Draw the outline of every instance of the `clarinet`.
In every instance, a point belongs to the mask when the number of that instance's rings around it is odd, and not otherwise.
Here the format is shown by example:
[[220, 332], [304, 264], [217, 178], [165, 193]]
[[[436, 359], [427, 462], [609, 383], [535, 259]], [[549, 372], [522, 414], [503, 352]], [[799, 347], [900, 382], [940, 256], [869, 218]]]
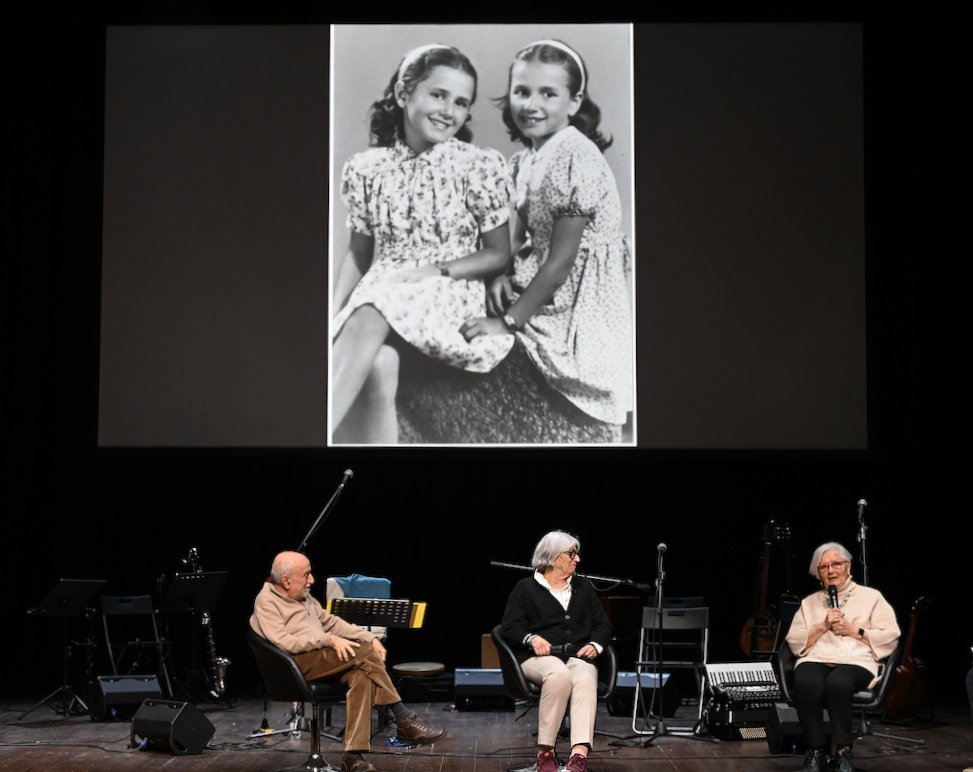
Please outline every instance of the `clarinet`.
[[[203, 611], [200, 620], [200, 624], [203, 628], [206, 640], [209, 665], [209, 679], [213, 695], [221, 698], [226, 691], [225, 681], [226, 671], [231, 662], [228, 658], [217, 656], [216, 647], [211, 614], [207, 611]], [[193, 546], [189, 551], [188, 557], [182, 562], [189, 565], [194, 573], [203, 573], [199, 562], [197, 549]]]

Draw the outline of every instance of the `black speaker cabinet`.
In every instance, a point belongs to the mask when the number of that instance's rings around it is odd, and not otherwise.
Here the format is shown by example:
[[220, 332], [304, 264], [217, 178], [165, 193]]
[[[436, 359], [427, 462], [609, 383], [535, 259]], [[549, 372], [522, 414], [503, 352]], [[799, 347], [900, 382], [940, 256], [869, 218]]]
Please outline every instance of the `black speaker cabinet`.
[[167, 752], [177, 755], [190, 755], [201, 754], [215, 733], [215, 728], [206, 716], [190, 703], [168, 700], [146, 699], [136, 712], [132, 720], [131, 736], [132, 744], [137, 745], [136, 736], [142, 738], [143, 749]]
[[[778, 702], [770, 709], [765, 728], [770, 753], [800, 753], [806, 750], [805, 738], [798, 717], [796, 709], [783, 702]], [[823, 716], [826, 745], [830, 744], [830, 718], [825, 710]]]
[[114, 718], [129, 718], [144, 700], [150, 698], [161, 698], [162, 693], [158, 678], [155, 674], [147, 675], [139, 674], [137, 675], [114, 675], [97, 677], [90, 695], [90, 712], [93, 720], [100, 720], [110, 716]]
[[[647, 703], [651, 699], [653, 712], [664, 717], [674, 717], [682, 701], [681, 693], [675, 681], [671, 675], [665, 679], [662, 689], [651, 689], [652, 680], [651, 673], [643, 673], [643, 678], [640, 699]], [[635, 698], [635, 672], [619, 672], [617, 677], [614, 693], [608, 705], [609, 713], [613, 715], [631, 715], [633, 711], [633, 702]]]

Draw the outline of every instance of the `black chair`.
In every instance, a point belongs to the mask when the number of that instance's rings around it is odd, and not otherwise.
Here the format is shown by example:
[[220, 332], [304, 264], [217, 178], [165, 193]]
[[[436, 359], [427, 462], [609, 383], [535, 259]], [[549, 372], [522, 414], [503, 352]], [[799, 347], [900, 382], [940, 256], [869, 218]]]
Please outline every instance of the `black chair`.
[[642, 675], [658, 668], [665, 674], [677, 669], [687, 669], [692, 671], [696, 682], [698, 705], [697, 721], [702, 718], [708, 659], [708, 606], [688, 606], [678, 603], [668, 606], [664, 598], [661, 619], [655, 607], [643, 607], [640, 638], [636, 664], [637, 698], [633, 701], [632, 730], [638, 734], [645, 734], [644, 730], [638, 729], [638, 716]]
[[307, 681], [298, 665], [291, 655], [264, 638], [248, 627], [246, 637], [258, 666], [268, 697], [273, 701], [308, 703], [312, 704], [312, 716], [310, 724], [311, 752], [305, 764], [291, 769], [313, 772], [329, 772], [335, 769], [320, 756], [320, 727], [322, 723], [322, 711], [327, 710], [329, 717], [331, 707], [344, 701], [348, 689], [337, 679], [323, 679]]
[[674, 596], [670, 597], [663, 597], [662, 606], [666, 608], [681, 609], [703, 607], [705, 605], [703, 596]]
[[[853, 707], [861, 713], [861, 722], [857, 737], [860, 738], [868, 735], [918, 744], [924, 744], [924, 740], [891, 735], [872, 731], [867, 715], [868, 711], [876, 711], [880, 709], [885, 700], [896, 670], [903, 660], [906, 637], [900, 637], [897, 647], [882, 663], [883, 669], [879, 681], [872, 687], [858, 691], [852, 697]], [[779, 646], [774, 659], [774, 664], [783, 700], [793, 706], [794, 671], [797, 659], [785, 639]]]
[[[128, 664], [127, 674], [155, 672], [159, 678], [166, 695], [173, 695], [173, 690], [167, 666], [170, 642], [160, 636], [156, 611], [150, 595], [119, 596], [101, 595], [103, 625], [107, 650], [113, 674], [117, 676], [127, 653], [133, 652], [132, 660]], [[116, 630], [113, 635], [109, 625], [109, 618], [115, 619]], [[118, 639], [120, 633], [125, 637]]]
[[[529, 703], [528, 710], [538, 703], [541, 695], [541, 686], [527, 679], [510, 645], [500, 633], [501, 626], [497, 625], [491, 632], [491, 637], [496, 646], [505, 688], [508, 696], [517, 701], [525, 701]], [[595, 661], [598, 668], [598, 700], [609, 700], [614, 692], [618, 670], [617, 654], [610, 643]]]

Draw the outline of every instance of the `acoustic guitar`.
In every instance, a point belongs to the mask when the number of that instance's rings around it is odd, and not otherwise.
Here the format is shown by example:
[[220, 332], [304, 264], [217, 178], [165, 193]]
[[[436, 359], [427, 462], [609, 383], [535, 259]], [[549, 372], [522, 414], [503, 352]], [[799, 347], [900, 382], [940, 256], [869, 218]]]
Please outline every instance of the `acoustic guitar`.
[[932, 604], [926, 598], [920, 597], [914, 604], [902, 662], [897, 668], [888, 695], [885, 708], [886, 715], [890, 718], [902, 720], [919, 714], [927, 705], [928, 696], [926, 691], [925, 664], [912, 654], [918, 618], [921, 612]]
[[[774, 544], [790, 545], [791, 535], [789, 527], [786, 523], [779, 523], [772, 520], [765, 524], [763, 539], [764, 547], [763, 554], [760, 590], [757, 608], [744, 625], [740, 641], [741, 648], [748, 656], [756, 652], [769, 652], [773, 650], [778, 624], [777, 605], [768, 605], [768, 584], [769, 580], [771, 551]], [[787, 582], [790, 583], [790, 566], [788, 558], [787, 569]], [[786, 598], [793, 597], [786, 593], [782, 597]]]

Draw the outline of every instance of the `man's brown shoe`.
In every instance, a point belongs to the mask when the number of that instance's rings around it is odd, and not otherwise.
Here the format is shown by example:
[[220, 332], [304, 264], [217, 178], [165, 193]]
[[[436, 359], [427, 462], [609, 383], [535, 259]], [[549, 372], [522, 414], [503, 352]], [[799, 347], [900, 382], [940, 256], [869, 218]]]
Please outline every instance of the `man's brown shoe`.
[[360, 753], [353, 753], [345, 752], [342, 758], [341, 772], [377, 772], [377, 768], [364, 759]]
[[442, 737], [445, 733], [446, 729], [428, 726], [414, 713], [406, 719], [397, 723], [399, 736], [400, 735], [419, 743], [430, 743]]

